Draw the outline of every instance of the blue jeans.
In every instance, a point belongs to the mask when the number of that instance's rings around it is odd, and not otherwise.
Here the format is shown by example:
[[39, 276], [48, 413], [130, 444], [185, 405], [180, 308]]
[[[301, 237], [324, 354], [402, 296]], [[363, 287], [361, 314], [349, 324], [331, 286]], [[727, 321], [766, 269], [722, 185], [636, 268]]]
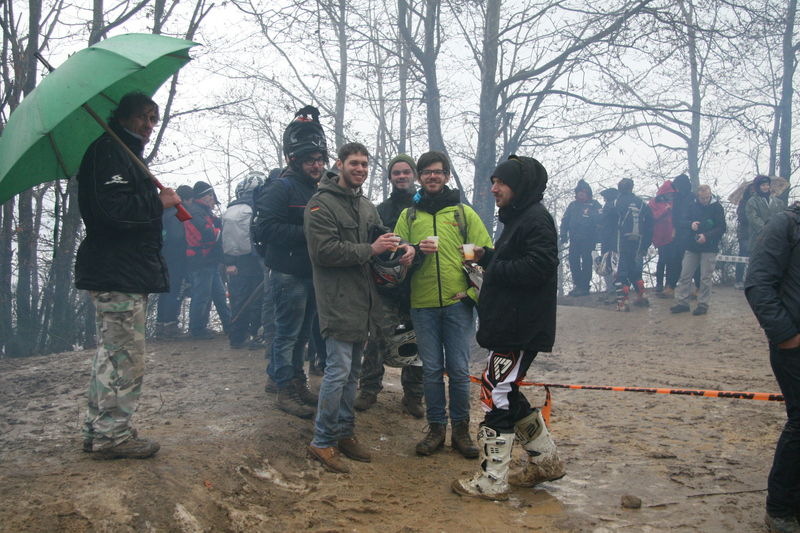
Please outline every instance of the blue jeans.
[[323, 380], [320, 389], [312, 446], [323, 448], [336, 446], [338, 440], [354, 436], [355, 415], [353, 405], [356, 395], [357, 384], [361, 369], [363, 343], [343, 342], [329, 337], [325, 339], [327, 357]]
[[305, 378], [303, 367], [305, 346], [308, 341], [310, 329], [316, 309], [312, 278], [303, 278], [273, 270], [270, 275], [271, 290], [274, 303], [275, 321], [275, 336], [272, 344], [270, 361], [266, 372], [279, 388], [286, 387], [294, 378]]
[[769, 514], [776, 517], [791, 517], [800, 511], [800, 348], [783, 350], [770, 343], [770, 362], [781, 392], [784, 397], [788, 420], [779, 438], [768, 480], [766, 509]]
[[181, 301], [180, 295], [184, 278], [187, 276], [186, 269], [186, 262], [185, 257], [177, 257], [168, 255], [164, 255], [168, 268], [170, 290], [166, 293], [160, 293], [158, 297], [157, 322], [164, 323], [177, 322], [179, 314]]
[[212, 300], [224, 329], [227, 330], [231, 318], [225, 295], [225, 288], [217, 265], [210, 265], [195, 269], [189, 272], [189, 277], [192, 286], [191, 293], [191, 301], [189, 313], [189, 330], [191, 334], [197, 334], [201, 332], [207, 327], [209, 318]]
[[447, 400], [445, 395], [444, 374], [446, 369], [449, 382], [450, 418], [452, 422], [469, 421], [469, 389], [470, 385], [469, 368], [469, 354], [470, 337], [474, 333], [472, 308], [468, 303], [461, 302], [443, 308], [421, 308], [411, 309], [411, 316], [415, 331], [419, 353], [423, 366], [423, 385], [426, 407], [426, 416], [428, 423], [447, 424]]

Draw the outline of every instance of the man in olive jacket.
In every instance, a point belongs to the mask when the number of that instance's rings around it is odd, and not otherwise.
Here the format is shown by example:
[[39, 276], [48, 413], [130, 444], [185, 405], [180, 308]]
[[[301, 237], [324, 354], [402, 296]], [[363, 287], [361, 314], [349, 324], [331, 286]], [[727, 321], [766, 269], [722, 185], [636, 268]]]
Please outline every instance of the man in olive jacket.
[[[339, 452], [354, 460], [370, 462], [370, 455], [354, 436], [354, 403], [364, 343], [380, 319], [379, 299], [370, 271], [370, 258], [398, 246], [399, 238], [387, 231], [370, 244], [369, 239], [371, 227], [383, 227], [376, 208], [362, 193], [361, 186], [368, 174], [368, 151], [361, 143], [350, 143], [340, 147], [336, 164], [340, 175], [329, 174], [322, 179], [318, 191], [307, 204], [304, 217], [304, 227], [312, 269], [321, 332], [326, 344], [327, 357], [323, 380], [320, 389], [313, 439], [308, 448], [309, 455], [334, 472], [349, 472], [349, 466], [341, 460]], [[409, 266], [416, 251], [410, 246], [404, 246], [402, 262]]]
[[[481, 468], [473, 477], [454, 480], [451, 487], [458, 494], [492, 500], [508, 500], [509, 484], [530, 487], [542, 482], [556, 480], [564, 475], [564, 468], [539, 410], [532, 408], [518, 386], [539, 351], [551, 352], [555, 340], [558, 251], [555, 224], [550, 214], [541, 202], [548, 178], [544, 168], [535, 158], [512, 156], [495, 169], [492, 175], [492, 190], [504, 228], [492, 251], [489, 247], [476, 249], [476, 258], [485, 269], [478, 305], [480, 323], [477, 339], [481, 346], [491, 350], [482, 377], [481, 402], [485, 415], [478, 434]], [[514, 434], [530, 457], [523, 470], [508, 477]]]

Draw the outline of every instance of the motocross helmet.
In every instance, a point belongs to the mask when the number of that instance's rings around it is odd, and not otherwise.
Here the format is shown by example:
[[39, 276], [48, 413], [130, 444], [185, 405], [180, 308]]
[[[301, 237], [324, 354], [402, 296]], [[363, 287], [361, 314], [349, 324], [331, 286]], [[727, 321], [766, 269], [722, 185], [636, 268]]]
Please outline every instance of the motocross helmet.
[[384, 355], [384, 363], [388, 366], [397, 368], [401, 368], [407, 366], [422, 366], [418, 353], [415, 333], [413, 329], [408, 329], [402, 324], [396, 328], [395, 332], [387, 341], [386, 349]]

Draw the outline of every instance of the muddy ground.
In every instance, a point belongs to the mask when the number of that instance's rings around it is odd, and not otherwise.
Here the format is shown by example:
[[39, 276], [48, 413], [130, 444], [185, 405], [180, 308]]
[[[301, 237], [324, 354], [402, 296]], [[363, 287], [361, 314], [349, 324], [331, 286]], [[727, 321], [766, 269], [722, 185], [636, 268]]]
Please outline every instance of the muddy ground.
[[[358, 417], [357, 432], [373, 453], [373, 463], [352, 463], [352, 474], [330, 474], [306, 458], [304, 449], [311, 436], [313, 424], [276, 411], [264, 390], [264, 360], [261, 352], [230, 350], [223, 336], [213, 341], [149, 342], [144, 394], [135, 422], [142, 434], [159, 440], [163, 448], [153, 460], [96, 461], [82, 451], [79, 433], [91, 354], [87, 351], [0, 361], [0, 532], [152, 532], [337, 531], [426, 532], [432, 531], [743, 532], [762, 531], [766, 479], [774, 445], [785, 418], [783, 403], [604, 391], [554, 389], [551, 428], [569, 472], [564, 479], [532, 489], [516, 490], [507, 504], [466, 500], [449, 491], [450, 480], [477, 467], [448, 448], [432, 457], [415, 457], [414, 445], [423, 435], [425, 423], [400, 413], [399, 371], [390, 368], [378, 405]], [[769, 367], [765, 340], [740, 291], [718, 287], [708, 316], [670, 315], [671, 300], [653, 300], [653, 306], [622, 314], [598, 303], [595, 295], [561, 302], [555, 352], [539, 355], [527, 377], [542, 382], [778, 392]], [[623, 495], [635, 495], [643, 500], [640, 510], [621, 507]], [[482, 417], [474, 389], [473, 429]], [[526, 389], [535, 402], [543, 401], [542, 389]], [[482, 351], [476, 347], [474, 369], [479, 373]]]

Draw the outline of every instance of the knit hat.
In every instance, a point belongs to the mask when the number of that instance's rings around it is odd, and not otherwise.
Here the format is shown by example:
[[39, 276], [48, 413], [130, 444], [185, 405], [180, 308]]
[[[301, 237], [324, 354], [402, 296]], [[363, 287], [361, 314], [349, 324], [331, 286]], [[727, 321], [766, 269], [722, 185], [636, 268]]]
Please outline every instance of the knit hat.
[[592, 190], [590, 185], [584, 180], [580, 179], [577, 184], [574, 190], [575, 194], [582, 190], [586, 192], [591, 200], [592, 196]]
[[417, 176], [417, 171], [416, 164], [412, 157], [406, 154], [399, 154], [390, 160], [387, 166], [387, 170], [390, 176], [392, 168], [395, 164], [399, 162], [403, 162], [407, 163], [410, 167], [414, 175], [415, 180]]
[[199, 181], [194, 184], [193, 190], [194, 194], [194, 198], [200, 198], [208, 194], [210, 191], [214, 196], [215, 203], [219, 203], [218, 199], [212, 186], [207, 183], [202, 181]]
[[511, 159], [509, 159], [499, 164], [492, 174], [492, 178], [497, 178], [510, 188], [516, 193], [519, 193], [519, 188], [523, 185], [522, 180], [522, 167], [519, 162]]

